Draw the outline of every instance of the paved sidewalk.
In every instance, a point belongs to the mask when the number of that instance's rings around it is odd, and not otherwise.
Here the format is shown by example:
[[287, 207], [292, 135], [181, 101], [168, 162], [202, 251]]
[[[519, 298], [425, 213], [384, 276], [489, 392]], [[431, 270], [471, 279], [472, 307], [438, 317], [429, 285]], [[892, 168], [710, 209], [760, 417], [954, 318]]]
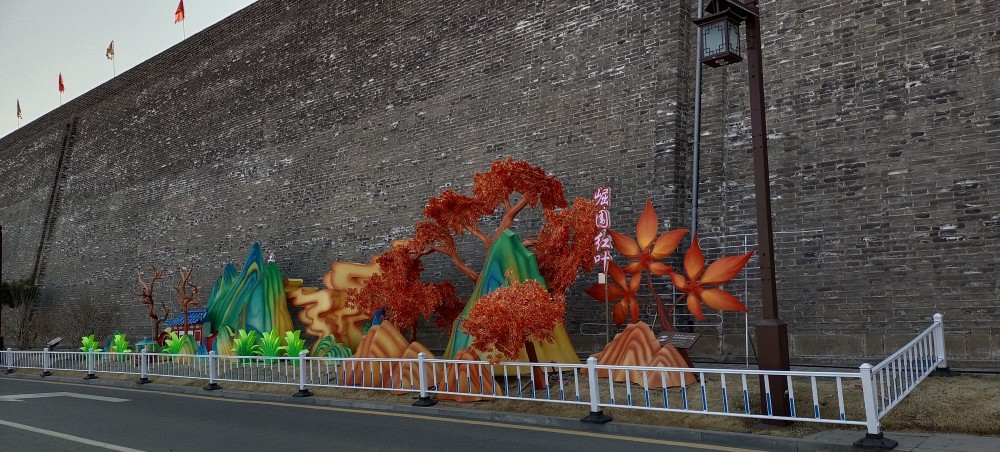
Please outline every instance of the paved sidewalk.
[[[6, 378], [41, 380], [179, 393], [204, 396], [310, 405], [317, 405], [399, 412], [506, 423], [549, 427], [570, 430], [692, 442], [772, 452], [792, 451], [797, 452], [851, 451], [874, 450], [853, 447], [854, 442], [865, 436], [861, 430], [830, 430], [799, 438], [792, 438], [754, 434], [723, 432], [611, 422], [601, 425], [583, 423], [578, 419], [509, 412], [500, 412], [439, 406], [423, 407], [374, 401], [317, 397], [297, 398], [281, 394], [233, 391], [227, 390], [205, 391], [198, 387], [157, 384], [138, 385], [131, 381], [94, 379], [90, 380], [53, 376], [44, 378], [35, 375], [15, 374], [5, 376], [0, 373], [0, 383]], [[1000, 451], [1000, 437], [985, 437], [934, 433], [886, 432], [885, 437], [899, 442], [894, 451], [919, 452], [985, 452]]]
[[[956, 452], [983, 452], [1000, 451], [1000, 437], [987, 437], [933, 433], [893, 432], [886, 432], [884, 437], [897, 441], [899, 445], [892, 450], [900, 451], [935, 452], [939, 451]], [[863, 432], [839, 430], [832, 430], [811, 435], [801, 439], [805, 443], [820, 445], [850, 446], [855, 441], [863, 436]], [[869, 450], [867, 449], [854, 449], [858, 450]]]

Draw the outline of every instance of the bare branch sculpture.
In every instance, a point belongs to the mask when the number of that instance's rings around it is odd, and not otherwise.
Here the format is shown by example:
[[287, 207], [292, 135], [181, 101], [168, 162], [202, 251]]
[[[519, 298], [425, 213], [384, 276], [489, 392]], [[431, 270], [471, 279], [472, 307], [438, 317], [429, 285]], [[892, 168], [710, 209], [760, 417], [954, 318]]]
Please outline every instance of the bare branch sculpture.
[[182, 277], [177, 282], [174, 287], [178, 301], [182, 310], [183, 332], [187, 335], [188, 327], [188, 312], [190, 307], [199, 305], [200, 301], [196, 298], [199, 291], [199, 287], [191, 283], [190, 279], [194, 266], [193, 261], [187, 271], [184, 270], [183, 266], [179, 266], [179, 275]]
[[154, 299], [154, 290], [156, 282], [163, 279], [164, 275], [164, 269], [159, 269], [155, 265], [151, 267], [152, 276], [148, 284], [144, 280], [141, 272], [138, 272], [138, 279], [141, 289], [139, 296], [142, 302], [147, 308], [149, 317], [151, 318], [153, 326], [151, 339], [155, 341], [159, 334], [160, 325], [169, 315], [169, 308], [161, 300], [160, 304], [162, 308], [162, 315], [157, 311]]

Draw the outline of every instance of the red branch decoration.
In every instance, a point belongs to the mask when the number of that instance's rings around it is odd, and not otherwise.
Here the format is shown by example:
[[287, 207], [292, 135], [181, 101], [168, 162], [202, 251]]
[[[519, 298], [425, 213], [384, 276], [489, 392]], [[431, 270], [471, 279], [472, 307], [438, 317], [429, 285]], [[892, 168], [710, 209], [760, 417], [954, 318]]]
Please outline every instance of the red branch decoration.
[[[517, 214], [527, 206], [534, 208], [540, 203], [544, 209], [564, 208], [567, 204], [562, 183], [555, 178], [546, 174], [541, 168], [533, 166], [524, 161], [514, 161], [510, 158], [504, 161], [494, 161], [489, 172], [479, 173], [473, 176], [474, 186], [473, 191], [475, 198], [481, 201], [490, 214], [503, 206], [504, 212], [499, 225], [491, 238], [494, 242], [503, 231], [511, 227]], [[521, 200], [512, 204], [511, 197], [516, 193], [521, 195]]]

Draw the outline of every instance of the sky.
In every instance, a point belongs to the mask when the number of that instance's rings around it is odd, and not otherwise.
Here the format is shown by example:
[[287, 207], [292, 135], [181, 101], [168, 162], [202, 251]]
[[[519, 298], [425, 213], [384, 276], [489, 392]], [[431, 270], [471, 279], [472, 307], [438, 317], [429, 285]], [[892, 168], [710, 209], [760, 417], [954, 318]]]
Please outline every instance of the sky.
[[[65, 89], [60, 100], [65, 103], [110, 80], [115, 72], [120, 74], [176, 44], [198, 32], [251, 4], [256, 0], [184, 0], [185, 18], [183, 23], [173, 23], [179, 0], [0, 0], [0, 136], [8, 135], [17, 128], [16, 105], [19, 99], [22, 112], [21, 127], [60, 106], [58, 78], [62, 72]], [[105, 52], [113, 39], [116, 58], [112, 61], [106, 58]]]

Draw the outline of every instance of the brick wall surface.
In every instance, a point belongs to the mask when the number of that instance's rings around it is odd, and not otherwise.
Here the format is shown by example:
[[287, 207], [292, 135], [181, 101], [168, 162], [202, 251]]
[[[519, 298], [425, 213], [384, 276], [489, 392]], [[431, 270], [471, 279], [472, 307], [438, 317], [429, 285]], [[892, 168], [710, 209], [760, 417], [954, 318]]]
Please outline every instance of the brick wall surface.
[[[195, 262], [194, 282], [209, 287], [226, 261], [240, 263], [253, 240], [273, 252], [284, 274], [316, 285], [331, 261], [364, 261], [410, 233], [427, 198], [449, 187], [468, 193], [473, 174], [506, 155], [528, 160], [563, 179], [569, 197], [588, 196], [599, 184], [613, 187], [613, 225], [630, 232], [647, 196], [654, 200], [663, 228], [689, 225], [694, 78], [693, 0], [487, 2], [429, 1], [347, 2], [262, 0], [0, 140], [0, 224], [4, 224], [3, 279], [31, 275], [67, 123], [80, 119], [41, 280], [46, 309], [57, 314], [83, 299], [125, 312], [124, 326], [133, 336], [145, 334], [149, 322], [136, 296], [135, 272], [154, 264], [172, 269]], [[1000, 255], [997, 181], [1000, 174], [1000, 50], [995, 7], [987, 0], [941, 2], [778, 0], [761, 3], [779, 303], [790, 330], [793, 362], [857, 362], [882, 357], [927, 325], [933, 312], [945, 313], [954, 363], [971, 367], [1000, 367], [996, 272]], [[756, 244], [745, 64], [704, 70], [699, 228], [709, 260]], [[744, 359], [744, 315], [726, 312], [693, 327], [704, 334], [693, 354], [708, 359]], [[604, 307], [576, 293], [568, 303], [567, 326], [580, 353], [592, 352], [604, 344]], [[760, 311], [754, 267], [727, 288], [748, 301], [750, 330]], [[425, 275], [430, 279], [463, 279], [445, 260], [431, 258]], [[460, 244], [470, 262], [480, 262], [484, 252], [471, 242]], [[519, 226], [532, 234], [537, 223], [527, 214]], [[444, 346], [441, 335], [428, 337], [429, 346]], [[173, 298], [167, 283], [157, 296]]]

